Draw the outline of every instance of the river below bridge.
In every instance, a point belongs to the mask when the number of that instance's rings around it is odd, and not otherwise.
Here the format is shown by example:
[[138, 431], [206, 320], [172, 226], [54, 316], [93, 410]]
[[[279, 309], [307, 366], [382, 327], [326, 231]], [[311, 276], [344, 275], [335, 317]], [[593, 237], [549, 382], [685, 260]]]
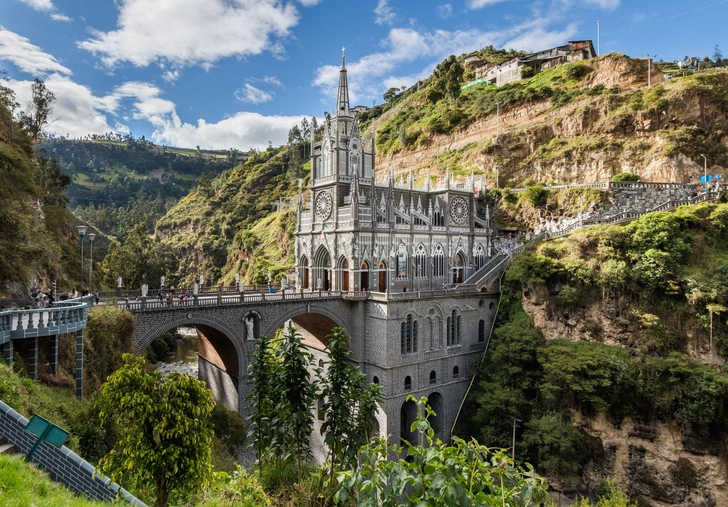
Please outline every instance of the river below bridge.
[[194, 327], [179, 327], [176, 331], [182, 338], [176, 341], [176, 346], [164, 361], [156, 362], [156, 369], [164, 374], [175, 372], [190, 374], [196, 378], [198, 377], [198, 338], [197, 333]]

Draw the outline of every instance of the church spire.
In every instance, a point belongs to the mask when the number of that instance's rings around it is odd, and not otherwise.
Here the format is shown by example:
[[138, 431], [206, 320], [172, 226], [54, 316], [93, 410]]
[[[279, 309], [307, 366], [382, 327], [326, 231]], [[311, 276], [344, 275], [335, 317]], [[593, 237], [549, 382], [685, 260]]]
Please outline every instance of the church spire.
[[349, 114], [349, 97], [347, 75], [345, 63], [345, 56], [344, 52], [345, 48], [342, 48], [342, 65], [340, 73], [337, 102], [337, 109], [336, 107], [337, 114]]

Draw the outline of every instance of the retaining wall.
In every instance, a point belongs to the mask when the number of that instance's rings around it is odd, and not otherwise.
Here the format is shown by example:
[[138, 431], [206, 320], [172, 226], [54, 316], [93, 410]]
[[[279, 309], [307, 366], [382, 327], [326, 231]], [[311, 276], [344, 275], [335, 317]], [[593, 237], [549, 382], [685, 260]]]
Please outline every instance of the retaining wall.
[[[115, 483], [111, 482], [109, 478], [100, 476], [92, 465], [65, 446], [58, 448], [46, 442], [42, 442], [36, 450], [33, 456], [33, 461], [38, 463], [41, 469], [48, 473], [53, 480], [60, 482], [75, 492], [92, 500], [107, 501], [114, 501], [118, 499], [124, 499], [133, 505], [140, 507], [147, 507], [145, 504]], [[35, 435], [24, 430], [29, 420], [0, 400], [0, 434], [6, 438], [8, 442], [14, 444], [18, 451], [27, 454], [37, 439]]]

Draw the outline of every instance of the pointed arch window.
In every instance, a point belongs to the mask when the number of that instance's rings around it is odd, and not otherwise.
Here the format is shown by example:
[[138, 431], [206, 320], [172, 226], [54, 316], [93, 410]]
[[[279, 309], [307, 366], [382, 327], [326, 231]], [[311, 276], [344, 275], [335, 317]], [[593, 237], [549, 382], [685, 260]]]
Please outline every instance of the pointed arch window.
[[421, 243], [417, 249], [415, 253], [415, 277], [420, 279], [427, 278], [426, 259], [426, 252], [424, 247]]
[[461, 315], [458, 314], [456, 310], [453, 309], [451, 314], [447, 318], [447, 346], [452, 346], [460, 344], [461, 332]]
[[478, 342], [480, 342], [481, 343], [485, 341], [485, 321], [481, 319], [479, 322], [478, 327]]
[[433, 277], [437, 278], [441, 278], [445, 276], [445, 259], [443, 246], [439, 244], [434, 248], [433, 259]]
[[478, 245], [475, 252], [475, 269], [477, 270], [485, 266], [486, 260], [486, 254], [484, 249], [482, 245]]

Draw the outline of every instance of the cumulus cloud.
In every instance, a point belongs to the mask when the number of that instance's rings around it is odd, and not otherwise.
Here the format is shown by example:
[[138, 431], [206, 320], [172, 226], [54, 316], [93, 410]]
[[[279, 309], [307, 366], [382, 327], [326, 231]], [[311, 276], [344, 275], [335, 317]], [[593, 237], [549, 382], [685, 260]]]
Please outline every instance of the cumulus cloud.
[[0, 59], [8, 61], [12, 63], [20, 70], [36, 77], [41, 77], [53, 73], [58, 73], [68, 75], [72, 74], [71, 70], [64, 66], [53, 56], [45, 52], [37, 46], [31, 43], [29, 39], [6, 29], [0, 26]]
[[273, 99], [272, 94], [255, 87], [248, 83], [246, 83], [242, 89], [236, 91], [235, 95], [238, 100], [245, 102], [257, 104], [269, 101]]
[[451, 17], [453, 12], [452, 5], [448, 3], [446, 4], [437, 6], [436, 10], [437, 12], [438, 17], [442, 19], [447, 19]]
[[266, 116], [252, 112], [239, 112], [216, 123], [209, 123], [203, 119], [198, 119], [196, 125], [188, 123], [179, 122], [179, 118], [170, 118], [168, 123], [155, 131], [152, 137], [153, 142], [183, 147], [194, 147], [198, 145], [207, 149], [227, 149], [233, 146], [244, 151], [250, 148], [265, 149], [271, 141], [274, 146], [284, 144], [287, 140], [288, 132], [292, 126], [300, 123], [304, 116]]
[[388, 4], [388, 0], [379, 0], [377, 5], [374, 10], [375, 18], [375, 23], [379, 25], [392, 25], [396, 19], [396, 14], [393, 8]]
[[[209, 66], [224, 57], [256, 55], [268, 50], [278, 55], [282, 49], [281, 39], [288, 37], [291, 29], [297, 24], [299, 18], [295, 5], [274, 0], [185, 0], [183, 9], [177, 0], [117, 0], [119, 11], [116, 30], [106, 32], [96, 31], [91, 38], [78, 43], [79, 47], [98, 55], [107, 66], [112, 67], [124, 61], [141, 67], [156, 63], [169, 62], [178, 66], [201, 64]], [[316, 2], [309, 0], [303, 3], [310, 6]]]
[[55, 8], [51, 0], [20, 0], [21, 2], [26, 4], [31, 7], [35, 10], [42, 11], [51, 11], [55, 9]]
[[71, 22], [73, 19], [70, 17], [62, 14], [54, 13], [50, 15], [52, 20], [63, 22]]

